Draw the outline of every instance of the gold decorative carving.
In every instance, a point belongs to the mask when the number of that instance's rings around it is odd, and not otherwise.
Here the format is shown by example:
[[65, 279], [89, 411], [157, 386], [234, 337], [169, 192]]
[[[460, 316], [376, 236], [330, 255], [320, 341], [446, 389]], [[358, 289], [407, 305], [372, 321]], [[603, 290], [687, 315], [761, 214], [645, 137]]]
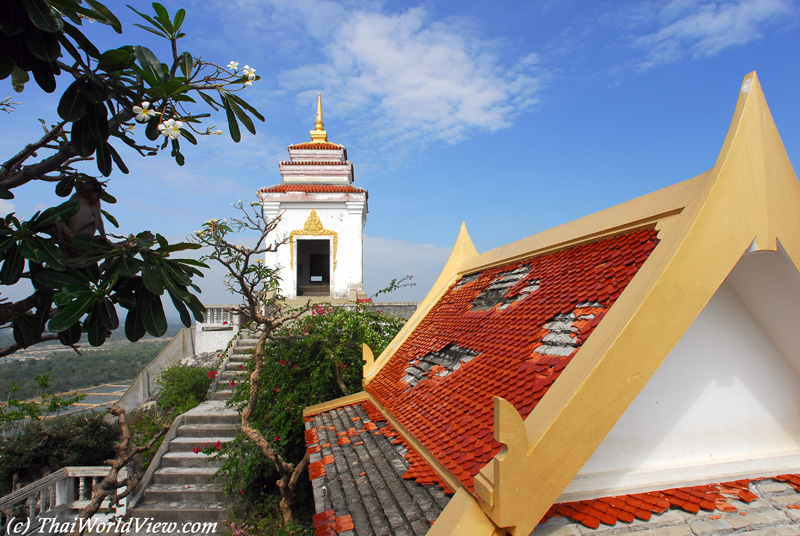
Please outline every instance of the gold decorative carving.
[[328, 230], [324, 228], [318, 215], [315, 209], [312, 209], [310, 214], [306, 221], [302, 230], [294, 230], [290, 232], [290, 261], [291, 269], [294, 269], [294, 260], [295, 242], [297, 236], [333, 236], [333, 268], [336, 269], [337, 265], [338, 234], [336, 231]]

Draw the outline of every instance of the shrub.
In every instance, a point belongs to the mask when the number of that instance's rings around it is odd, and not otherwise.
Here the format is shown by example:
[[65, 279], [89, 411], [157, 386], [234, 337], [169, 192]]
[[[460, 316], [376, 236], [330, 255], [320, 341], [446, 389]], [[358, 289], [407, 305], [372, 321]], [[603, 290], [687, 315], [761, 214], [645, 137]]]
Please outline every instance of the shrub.
[[175, 365], [164, 370], [156, 380], [161, 389], [157, 397], [157, 401], [160, 407], [172, 416], [176, 416], [197, 406], [207, 398], [207, 391], [212, 381], [209, 373], [210, 369], [183, 365]]
[[79, 416], [70, 416], [53, 418], [45, 423], [33, 422], [22, 428], [21, 433], [0, 441], [0, 494], [8, 494], [14, 485], [25, 485], [63, 467], [69, 466], [102, 465], [105, 460], [114, 457], [114, 443], [119, 439], [119, 428], [104, 421], [102, 413], [86, 413]]

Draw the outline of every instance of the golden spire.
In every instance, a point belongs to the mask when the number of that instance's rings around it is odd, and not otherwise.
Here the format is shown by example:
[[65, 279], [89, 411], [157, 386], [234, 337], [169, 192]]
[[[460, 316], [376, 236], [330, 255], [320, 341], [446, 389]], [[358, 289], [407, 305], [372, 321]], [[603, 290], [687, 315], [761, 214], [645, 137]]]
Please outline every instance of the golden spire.
[[321, 100], [321, 91], [318, 94], [318, 101], [315, 125], [314, 126], [314, 130], [310, 131], [312, 142], [327, 142], [327, 133], [324, 129]]

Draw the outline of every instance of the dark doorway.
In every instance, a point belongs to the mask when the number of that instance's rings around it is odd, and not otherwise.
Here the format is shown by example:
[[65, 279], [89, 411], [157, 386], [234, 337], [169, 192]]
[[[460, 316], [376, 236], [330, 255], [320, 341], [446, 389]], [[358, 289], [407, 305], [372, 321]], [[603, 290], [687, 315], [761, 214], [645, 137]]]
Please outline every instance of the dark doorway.
[[297, 239], [297, 296], [330, 296], [330, 239]]

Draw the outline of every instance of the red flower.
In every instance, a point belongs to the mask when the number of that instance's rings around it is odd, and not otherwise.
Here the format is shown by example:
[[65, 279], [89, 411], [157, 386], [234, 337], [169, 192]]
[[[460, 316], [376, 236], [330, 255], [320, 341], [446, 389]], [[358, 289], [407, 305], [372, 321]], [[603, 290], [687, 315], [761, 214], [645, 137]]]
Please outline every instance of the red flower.
[[238, 370], [242, 371], [241, 370], [243, 369], [243, 365], [239, 365]]
[[274, 388], [274, 392], [277, 393], [279, 392], [279, 389], [278, 388]]
[[280, 441], [280, 436], [275, 436], [275, 441], [278, 442]]
[[192, 449], [192, 450], [195, 454], [199, 453], [202, 449], [200, 446], [197, 446]]
[[218, 440], [215, 444], [215, 446], [217, 450], [221, 450], [221, 442], [219, 441]]
[[285, 360], [283, 359], [282, 360], [281, 358], [280, 363], [283, 367], [285, 364]]
[[222, 325], [227, 325], [228, 323], [228, 321], [223, 321]]
[[235, 381], [233, 380], [231, 380], [230, 384], [231, 386], [235, 386]]
[[208, 372], [208, 378], [213, 379], [217, 374], [217, 372], [212, 370]]

